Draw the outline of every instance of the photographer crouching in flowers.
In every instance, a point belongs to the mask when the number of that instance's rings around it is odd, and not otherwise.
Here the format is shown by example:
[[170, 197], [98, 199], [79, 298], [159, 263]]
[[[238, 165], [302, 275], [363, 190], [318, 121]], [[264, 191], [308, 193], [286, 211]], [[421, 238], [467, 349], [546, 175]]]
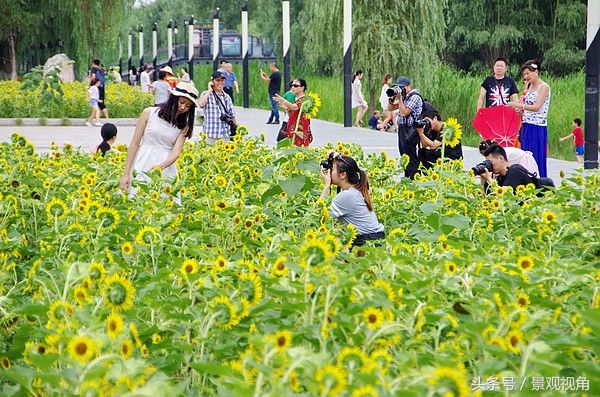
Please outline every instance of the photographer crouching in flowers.
[[356, 162], [353, 158], [345, 156], [333, 151], [328, 151], [328, 158], [321, 163], [321, 175], [324, 185], [320, 198], [325, 199], [329, 195], [332, 184], [338, 187], [338, 193], [333, 199], [329, 210], [330, 216], [339, 220], [344, 224], [351, 224], [358, 230], [358, 235], [354, 241], [352, 246], [362, 246], [369, 240], [379, 240], [385, 238], [384, 227], [378, 220], [373, 208], [369, 194], [369, 186], [367, 174], [359, 168]]
[[537, 181], [535, 177], [527, 171], [524, 167], [519, 164], [509, 165], [506, 152], [503, 147], [493, 144], [484, 151], [485, 161], [473, 167], [473, 173], [480, 176], [483, 186], [484, 192], [488, 193], [489, 187], [493, 180], [492, 178], [495, 174], [498, 186], [510, 186], [516, 190], [519, 185], [527, 186], [530, 183], [537, 185]]
[[[415, 122], [415, 126], [420, 138], [420, 143], [421, 147], [418, 152], [418, 156], [421, 164], [425, 169], [430, 168], [435, 164], [437, 160], [443, 157], [447, 159], [458, 160], [463, 158], [462, 147], [460, 139], [462, 134], [460, 127], [454, 119], [449, 119], [447, 123], [443, 123], [441, 116], [438, 111], [432, 109], [421, 114], [420, 119]], [[444, 147], [442, 154], [442, 145]]]

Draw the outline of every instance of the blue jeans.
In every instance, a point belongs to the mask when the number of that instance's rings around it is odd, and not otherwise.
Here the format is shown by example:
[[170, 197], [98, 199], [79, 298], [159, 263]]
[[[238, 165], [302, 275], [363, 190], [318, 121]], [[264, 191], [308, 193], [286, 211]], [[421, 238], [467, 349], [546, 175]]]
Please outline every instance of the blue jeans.
[[274, 121], [279, 122], [280, 117], [277, 103], [273, 100], [273, 98], [276, 94], [280, 94], [278, 92], [272, 93], [269, 92], [269, 101], [271, 105], [271, 113], [269, 118], [269, 122]]

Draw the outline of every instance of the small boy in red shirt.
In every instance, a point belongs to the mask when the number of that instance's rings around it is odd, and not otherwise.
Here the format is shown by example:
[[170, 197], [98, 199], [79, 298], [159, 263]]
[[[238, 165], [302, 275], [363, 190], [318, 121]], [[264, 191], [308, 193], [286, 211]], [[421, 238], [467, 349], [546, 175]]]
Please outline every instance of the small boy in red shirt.
[[576, 150], [576, 158], [579, 163], [583, 163], [584, 159], [584, 143], [583, 132], [581, 128], [581, 118], [575, 118], [572, 125], [573, 129], [572, 133], [566, 136], [559, 139], [559, 141], [563, 141], [572, 137], [574, 141], [574, 143]]

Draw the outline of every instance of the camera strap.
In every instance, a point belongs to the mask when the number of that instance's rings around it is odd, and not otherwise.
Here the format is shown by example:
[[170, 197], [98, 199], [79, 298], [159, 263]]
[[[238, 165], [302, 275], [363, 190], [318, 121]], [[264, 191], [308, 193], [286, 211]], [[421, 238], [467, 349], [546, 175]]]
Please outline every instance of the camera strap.
[[[213, 91], [212, 94], [214, 95], [218, 102], [220, 109], [224, 112], [221, 114], [224, 114], [230, 117], [233, 117], [233, 115], [228, 113], [223, 103], [217, 94]], [[223, 94], [226, 95], [228, 94]]]

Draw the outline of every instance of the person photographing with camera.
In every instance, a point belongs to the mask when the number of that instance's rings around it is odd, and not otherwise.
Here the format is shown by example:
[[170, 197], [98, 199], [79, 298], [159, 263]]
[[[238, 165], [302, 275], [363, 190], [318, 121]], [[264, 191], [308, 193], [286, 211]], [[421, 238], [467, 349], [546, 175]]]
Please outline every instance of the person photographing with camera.
[[369, 184], [366, 172], [360, 169], [353, 158], [345, 156], [333, 151], [329, 151], [327, 159], [321, 162], [321, 175], [324, 185], [320, 198], [325, 200], [330, 193], [331, 184], [337, 186], [339, 192], [333, 199], [329, 210], [329, 214], [344, 224], [352, 224], [357, 229], [358, 235], [354, 241], [352, 246], [362, 246], [369, 240], [379, 240], [385, 238], [384, 227], [378, 220], [373, 209], [369, 193]]
[[486, 160], [472, 168], [475, 175], [479, 175], [485, 191], [487, 192], [489, 185], [492, 183], [494, 174], [499, 186], [510, 186], [516, 190], [519, 185], [527, 185], [530, 183], [537, 185], [536, 177], [531, 174], [522, 166], [518, 164], [509, 165], [506, 152], [503, 147], [493, 144], [486, 149], [484, 153]]
[[217, 140], [229, 141], [231, 135], [235, 134], [235, 130], [238, 124], [235, 115], [231, 98], [224, 92], [225, 75], [219, 71], [214, 71], [212, 75], [206, 91], [202, 93], [198, 101], [198, 106], [204, 109], [204, 117], [203, 132], [207, 135], [206, 142], [210, 145], [214, 145]]
[[418, 171], [419, 161], [417, 153], [417, 145], [420, 139], [418, 134], [415, 130], [414, 123], [419, 117], [422, 111], [423, 105], [423, 100], [417, 90], [412, 87], [411, 82], [407, 77], [402, 76], [397, 79], [396, 85], [386, 91], [389, 99], [388, 111], [393, 111], [397, 109], [399, 113], [397, 121], [398, 131], [398, 145], [400, 155], [407, 154], [409, 161], [405, 169], [405, 176], [413, 180], [415, 175]]
[[[436, 161], [442, 157], [442, 146], [444, 142], [442, 131], [444, 127], [441, 116], [438, 111], [433, 109], [425, 111], [421, 114], [420, 119], [415, 122], [415, 127], [419, 135], [421, 147], [418, 152], [420, 162], [424, 168], [431, 168]], [[444, 158], [455, 160], [463, 158], [461, 142], [460, 141], [452, 147], [446, 144], [444, 150]]]

